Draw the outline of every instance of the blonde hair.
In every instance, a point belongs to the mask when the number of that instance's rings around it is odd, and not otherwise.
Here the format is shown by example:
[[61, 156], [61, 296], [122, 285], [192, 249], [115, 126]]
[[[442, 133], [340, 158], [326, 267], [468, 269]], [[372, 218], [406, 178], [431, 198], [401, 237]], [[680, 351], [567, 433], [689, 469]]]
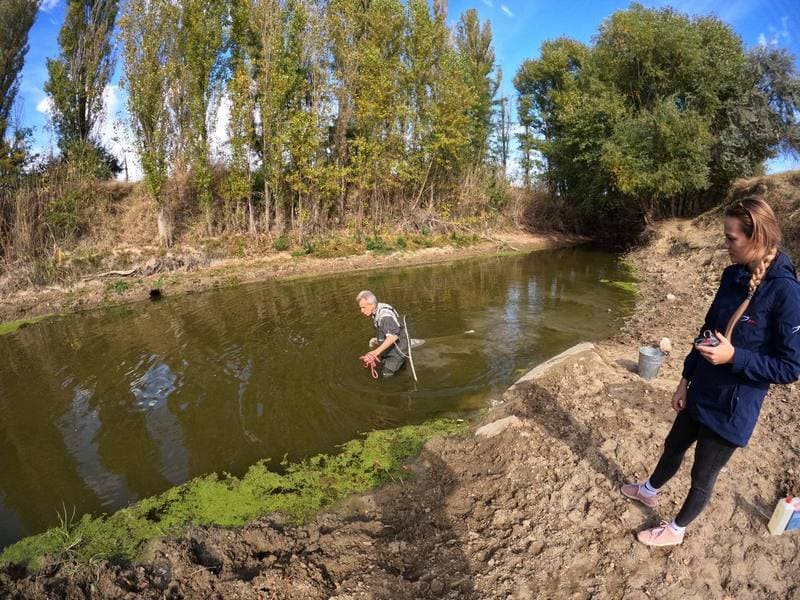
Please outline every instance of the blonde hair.
[[725, 212], [725, 216], [736, 218], [739, 222], [743, 232], [749, 240], [749, 248], [746, 254], [747, 266], [751, 273], [747, 296], [731, 317], [727, 325], [725, 335], [729, 340], [737, 323], [747, 309], [752, 298], [763, 279], [765, 274], [776, 257], [781, 240], [781, 231], [773, 210], [764, 200], [758, 197], [748, 197], [729, 206]]

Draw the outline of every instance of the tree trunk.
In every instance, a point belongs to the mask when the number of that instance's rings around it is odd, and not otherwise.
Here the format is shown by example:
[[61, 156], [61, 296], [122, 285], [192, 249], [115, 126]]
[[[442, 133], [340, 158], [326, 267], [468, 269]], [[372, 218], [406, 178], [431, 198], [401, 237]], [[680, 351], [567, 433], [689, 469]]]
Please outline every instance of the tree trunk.
[[172, 246], [173, 236], [173, 225], [170, 212], [166, 204], [162, 204], [159, 208], [157, 219], [158, 235], [159, 243], [163, 244], [166, 248]]
[[268, 235], [271, 231], [271, 192], [267, 178], [265, 175], [264, 184], [264, 212], [263, 216], [264, 230]]
[[255, 235], [257, 232], [256, 223], [252, 198], [249, 194], [248, 196], [247, 204], [248, 216], [248, 227], [250, 235]]

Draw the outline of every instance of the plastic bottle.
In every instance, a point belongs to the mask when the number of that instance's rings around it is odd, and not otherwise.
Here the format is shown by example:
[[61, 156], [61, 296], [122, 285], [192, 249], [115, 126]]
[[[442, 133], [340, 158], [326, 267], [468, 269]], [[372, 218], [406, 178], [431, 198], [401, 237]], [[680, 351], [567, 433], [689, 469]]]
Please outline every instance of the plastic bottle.
[[779, 501], [775, 508], [772, 516], [768, 524], [768, 530], [773, 535], [779, 535], [783, 533], [790, 519], [794, 513], [794, 508], [793, 497], [789, 496]]
[[800, 530], [800, 498], [795, 498], [793, 502], [793, 507], [794, 511], [787, 524], [784, 531], [796, 530]]

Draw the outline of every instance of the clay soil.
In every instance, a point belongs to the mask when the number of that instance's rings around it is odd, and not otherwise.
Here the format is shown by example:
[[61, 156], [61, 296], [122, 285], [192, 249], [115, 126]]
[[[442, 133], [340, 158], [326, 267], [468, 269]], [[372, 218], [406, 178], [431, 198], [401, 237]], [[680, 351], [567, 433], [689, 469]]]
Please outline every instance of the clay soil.
[[[117, 565], [102, 561], [85, 566], [53, 561], [36, 575], [11, 568], [0, 574], [0, 586], [13, 598], [250, 598], [254, 599], [579, 598], [800, 598], [800, 533], [771, 537], [765, 527], [777, 498], [788, 491], [800, 495], [800, 426], [797, 385], [773, 387], [750, 445], [737, 452], [720, 477], [709, 507], [690, 528], [682, 545], [666, 549], [647, 548], [635, 541], [635, 531], [673, 517], [688, 490], [691, 456], [665, 490], [656, 511], [634, 503], [619, 495], [619, 484], [648, 477], [674, 414], [668, 406], [688, 344], [700, 325], [728, 256], [721, 247], [721, 219], [715, 215], [701, 220], [661, 223], [647, 246], [629, 255], [641, 279], [636, 312], [618, 336], [556, 364], [541, 376], [507, 391], [504, 402], [483, 416], [484, 425], [515, 415], [498, 435], [432, 439], [410, 467], [411, 477], [369, 494], [352, 498], [302, 527], [291, 526], [273, 515], [237, 530], [192, 529], [183, 538], [152, 541], [141, 565]], [[656, 380], [646, 382], [634, 373], [638, 346], [658, 344], [662, 337], [672, 338], [674, 347]]]

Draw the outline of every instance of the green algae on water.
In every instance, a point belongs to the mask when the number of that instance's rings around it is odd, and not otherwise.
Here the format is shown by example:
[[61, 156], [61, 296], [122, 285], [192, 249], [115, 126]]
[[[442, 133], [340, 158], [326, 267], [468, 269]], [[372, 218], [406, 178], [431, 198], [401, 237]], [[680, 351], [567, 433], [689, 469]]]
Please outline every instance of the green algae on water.
[[636, 293], [638, 288], [636, 282], [630, 281], [612, 281], [605, 279], [600, 279], [600, 283], [608, 284], [630, 293]]
[[45, 317], [34, 317], [8, 322], [0, 323], [0, 336], [14, 332], [21, 328], [34, 324], [42, 320]]
[[134, 560], [146, 542], [156, 537], [181, 535], [189, 525], [235, 527], [274, 512], [281, 512], [298, 524], [347, 495], [366, 491], [390, 480], [398, 480], [406, 476], [402, 463], [420, 451], [425, 441], [434, 436], [458, 434], [466, 430], [467, 424], [460, 420], [438, 419], [421, 424], [371, 432], [364, 437], [344, 444], [339, 454], [314, 456], [298, 463], [287, 465], [284, 474], [274, 473], [263, 460], [252, 466], [243, 477], [213, 474], [199, 477], [156, 496], [144, 499], [111, 515], [94, 517], [87, 515], [76, 521], [64, 518], [60, 525], [41, 534], [25, 538], [5, 549], [0, 556], [0, 564], [13, 563], [35, 567], [44, 555], [57, 555], [69, 550], [70, 555], [83, 562], [99, 558], [115, 560]]

